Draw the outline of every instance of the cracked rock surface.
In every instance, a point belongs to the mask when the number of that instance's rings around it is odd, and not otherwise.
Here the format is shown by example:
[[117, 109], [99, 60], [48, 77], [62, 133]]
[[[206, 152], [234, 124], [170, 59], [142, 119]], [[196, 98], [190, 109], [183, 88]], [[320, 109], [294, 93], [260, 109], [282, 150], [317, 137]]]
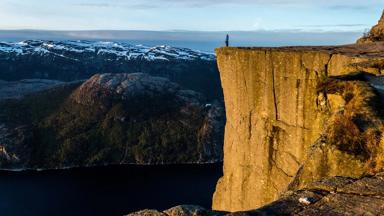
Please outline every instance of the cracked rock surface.
[[[376, 175], [368, 177], [364, 177], [360, 179], [353, 179], [345, 177], [329, 177], [313, 183], [306, 188], [305, 189], [293, 192], [291, 191], [286, 193], [278, 200], [253, 212], [243, 215], [261, 215], [265, 214], [270, 215], [379, 215], [383, 213], [384, 209], [384, 173], [380, 173]], [[307, 206], [299, 203], [298, 200], [303, 197], [309, 197], [313, 199], [313, 203]]]
[[[225, 132], [224, 157], [224, 175], [218, 182], [213, 199], [213, 208], [217, 210], [232, 211], [241, 211], [259, 207], [278, 199], [293, 181], [298, 179], [299, 185], [337, 174], [358, 178], [371, 171], [368, 165], [375, 161], [374, 170], [381, 166], [381, 158], [375, 157], [381, 155], [380, 130], [382, 119], [378, 106], [365, 103], [377, 99], [382, 87], [380, 79], [375, 79], [382, 76], [384, 59], [383, 53], [384, 47], [382, 43], [371, 43], [373, 44], [320, 47], [239, 48], [233, 47], [216, 49], [217, 59], [224, 92], [227, 120]], [[367, 155], [354, 154], [360, 151], [343, 145], [348, 141], [324, 141], [325, 147], [319, 146], [312, 157], [307, 156], [319, 140], [329, 134], [336, 138], [343, 127], [329, 130], [329, 125], [338, 125], [338, 122], [355, 128], [356, 136], [361, 132], [378, 131], [378, 138], [371, 147], [364, 147], [367, 151]], [[326, 81], [334, 78], [340, 80], [340, 89], [334, 92], [326, 91], [332, 88], [327, 83], [324, 91], [319, 90]], [[361, 72], [361, 77], [348, 77]], [[301, 177], [297, 178], [299, 170], [303, 170]], [[363, 143], [362, 139], [354, 143]], [[345, 147], [339, 148], [337, 143]], [[372, 134], [367, 136], [377, 136]]]
[[[129, 216], [212, 216], [251, 216], [296, 215], [304, 216], [313, 215], [323, 216], [334, 215], [381, 215], [384, 211], [384, 173], [378, 173], [377, 175], [364, 177], [359, 179], [354, 179], [346, 177], [333, 177], [325, 178], [313, 183], [302, 190], [293, 191], [289, 191], [283, 194], [278, 200], [260, 208], [252, 210], [232, 213], [228, 212], [210, 211], [197, 206], [178, 206], [162, 212], [154, 210], [146, 210], [129, 214]], [[310, 201], [310, 204], [300, 202], [301, 199], [306, 199]]]

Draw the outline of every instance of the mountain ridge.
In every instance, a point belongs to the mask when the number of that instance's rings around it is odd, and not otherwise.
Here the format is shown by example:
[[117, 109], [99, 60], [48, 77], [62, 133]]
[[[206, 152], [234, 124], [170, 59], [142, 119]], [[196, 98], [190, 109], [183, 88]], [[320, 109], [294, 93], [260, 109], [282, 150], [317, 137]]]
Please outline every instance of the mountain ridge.
[[[119, 164], [171, 164], [214, 163], [222, 161], [222, 139], [224, 120], [224, 109], [220, 103], [206, 100], [203, 95], [191, 90], [184, 89], [179, 85], [161, 77], [154, 77], [144, 73], [132, 73], [128, 74], [98, 74], [83, 82], [62, 83], [49, 82], [50, 86], [37, 89], [28, 93], [32, 81], [25, 83], [21, 81], [18, 86], [21, 90], [12, 97], [7, 94], [0, 101], [0, 168], [17, 170], [24, 169], [56, 169], [72, 167], [83, 167]], [[40, 80], [35, 80], [39, 86]], [[11, 86], [16, 84], [12, 81]]]
[[[215, 61], [215, 55], [212, 53], [203, 52], [186, 48], [180, 48], [162, 45], [152, 47], [141, 45], [132, 45], [128, 43], [120, 42], [101, 41], [73, 40], [59, 41], [37, 40], [26, 40], [28, 41], [14, 42], [0, 42], [0, 52], [9, 53], [15, 53], [19, 55], [35, 54], [42, 55], [49, 53], [57, 55], [58, 57], [67, 58], [75, 53], [80, 53], [85, 52], [93, 53], [96, 55], [106, 55], [111, 54], [129, 60], [135, 60], [139, 59], [151, 61], [160, 60], [160, 61], [179, 60], [198, 60], [196, 59], [211, 61]], [[69, 56], [65, 56], [67, 52]], [[73, 58], [71, 59], [75, 60], [77, 59]]]

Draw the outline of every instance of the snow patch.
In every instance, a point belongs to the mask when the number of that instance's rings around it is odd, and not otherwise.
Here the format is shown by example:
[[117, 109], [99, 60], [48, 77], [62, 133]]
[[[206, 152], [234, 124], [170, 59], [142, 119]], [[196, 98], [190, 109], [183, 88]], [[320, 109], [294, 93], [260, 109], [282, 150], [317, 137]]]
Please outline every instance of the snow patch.
[[149, 47], [142, 45], [133, 45], [121, 42], [97, 41], [99, 42], [91, 41], [53, 41], [31, 40], [19, 42], [0, 42], [0, 54], [4, 53], [20, 55], [28, 55], [32, 54], [37, 55], [48, 55], [50, 54], [70, 59], [77, 60], [78, 55], [108, 55], [114, 56], [128, 60], [164, 61], [177, 60], [186, 60], [184, 61], [197, 60], [212, 61], [216, 59], [214, 54], [184, 48], [180, 48], [164, 45]]

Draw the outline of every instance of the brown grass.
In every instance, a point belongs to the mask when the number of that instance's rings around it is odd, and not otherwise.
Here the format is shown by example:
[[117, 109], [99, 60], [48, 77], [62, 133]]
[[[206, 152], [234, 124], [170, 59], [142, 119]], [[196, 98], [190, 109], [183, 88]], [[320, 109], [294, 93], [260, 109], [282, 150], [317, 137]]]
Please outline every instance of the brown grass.
[[333, 145], [337, 146], [339, 150], [344, 151], [357, 156], [360, 156], [365, 159], [369, 156], [369, 152], [366, 147], [364, 143], [365, 142], [364, 137], [364, 133], [361, 132], [359, 128], [349, 117], [343, 115], [339, 115], [335, 117], [332, 126], [328, 127], [327, 134], [328, 141]]
[[373, 89], [366, 82], [355, 80], [343, 80], [329, 79], [321, 88], [329, 94], [337, 94], [342, 96], [346, 103], [343, 110], [337, 113], [332, 113], [331, 122], [327, 128], [326, 135], [329, 143], [336, 146], [340, 150], [352, 155], [354, 155], [364, 161], [369, 161], [373, 164], [372, 167], [377, 168], [378, 157], [382, 156], [384, 152], [381, 147], [382, 132], [384, 127], [382, 119], [377, 112], [380, 108], [377, 103], [380, 99]]

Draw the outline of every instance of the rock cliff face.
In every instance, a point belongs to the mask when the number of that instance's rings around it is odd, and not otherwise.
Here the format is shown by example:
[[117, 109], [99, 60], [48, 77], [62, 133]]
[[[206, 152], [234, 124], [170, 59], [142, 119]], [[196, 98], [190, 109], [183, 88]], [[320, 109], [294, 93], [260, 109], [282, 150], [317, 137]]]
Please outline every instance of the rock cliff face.
[[[224, 176], [219, 180], [213, 199], [213, 210], [237, 211], [254, 209], [277, 199], [289, 188], [294, 189], [302, 188], [308, 183], [329, 176], [339, 175], [353, 177], [359, 177], [382, 168], [382, 147], [381, 136], [382, 120], [379, 103], [381, 95], [378, 91], [382, 88], [380, 78], [375, 76], [381, 74], [383, 61], [383, 45], [374, 43], [370, 45], [357, 45], [334, 47], [296, 47], [274, 48], [217, 48], [218, 63], [224, 92], [227, 120], [225, 131], [224, 160]], [[356, 140], [347, 139], [356, 136]]]
[[383, 16], [378, 25], [373, 28], [369, 37], [364, 38], [354, 45], [318, 47], [241, 48], [229, 47], [216, 49], [217, 58], [224, 94], [227, 118], [224, 146], [224, 176], [218, 181], [213, 200], [213, 211], [205, 211], [199, 207], [189, 206], [176, 207], [177, 211], [165, 211], [145, 210], [130, 215], [191, 215], [232, 215], [236, 216], [275, 215], [382, 215], [384, 203], [383, 195], [384, 145], [384, 112], [382, 108], [384, 103], [384, 45], [382, 41]]

